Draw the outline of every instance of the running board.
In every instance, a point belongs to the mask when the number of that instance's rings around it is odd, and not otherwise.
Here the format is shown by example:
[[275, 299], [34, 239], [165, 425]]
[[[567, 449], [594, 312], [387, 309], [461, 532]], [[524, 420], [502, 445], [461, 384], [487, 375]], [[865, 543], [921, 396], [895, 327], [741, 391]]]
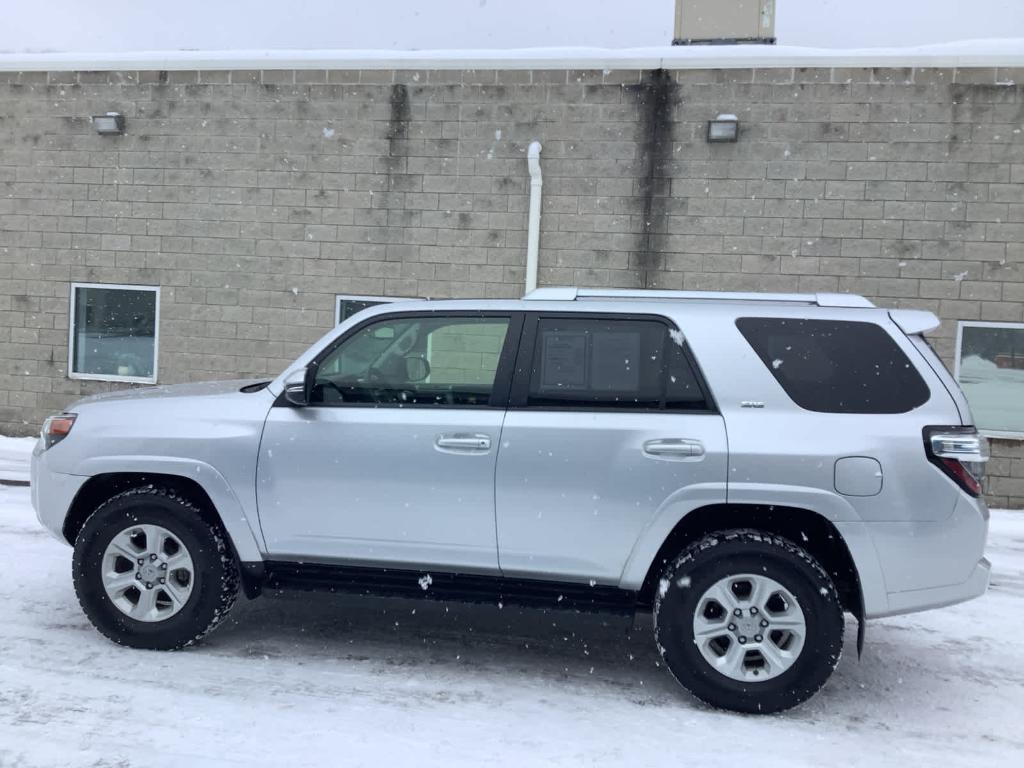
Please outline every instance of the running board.
[[269, 589], [295, 589], [379, 596], [509, 605], [549, 609], [567, 609], [579, 611], [630, 615], [638, 608], [638, 592], [605, 585], [513, 578], [423, 570], [418, 571], [383, 568], [274, 561], [264, 563], [263, 585]]

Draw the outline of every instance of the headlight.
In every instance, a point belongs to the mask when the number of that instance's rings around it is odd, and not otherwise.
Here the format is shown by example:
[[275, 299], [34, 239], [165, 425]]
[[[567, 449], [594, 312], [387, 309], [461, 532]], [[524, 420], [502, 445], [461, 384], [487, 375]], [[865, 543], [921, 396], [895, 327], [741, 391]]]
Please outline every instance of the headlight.
[[45, 420], [41, 433], [41, 438], [43, 441], [44, 449], [48, 449], [65, 438], [70, 432], [78, 415], [71, 413], [63, 413], [57, 415], [51, 416]]

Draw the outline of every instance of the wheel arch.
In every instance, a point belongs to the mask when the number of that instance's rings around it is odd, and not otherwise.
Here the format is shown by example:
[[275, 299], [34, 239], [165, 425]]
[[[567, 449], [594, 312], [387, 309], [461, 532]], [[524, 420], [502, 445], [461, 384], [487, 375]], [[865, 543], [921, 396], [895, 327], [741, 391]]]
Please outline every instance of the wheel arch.
[[687, 545], [717, 531], [738, 528], [751, 528], [783, 537], [804, 549], [820, 563], [832, 579], [839, 593], [844, 609], [858, 618], [863, 618], [863, 596], [859, 573], [847, 543], [835, 524], [820, 514], [806, 508], [755, 504], [709, 504], [695, 509], [680, 519], [665, 538], [648, 568], [638, 593], [640, 607], [648, 608], [652, 606], [657, 582], [664, 566]]
[[148, 485], [167, 488], [199, 509], [204, 521], [216, 528], [223, 534], [233, 556], [239, 564], [246, 596], [253, 597], [260, 593], [261, 571], [262, 559], [248, 525], [224, 515], [223, 500], [216, 491], [212, 494], [196, 479], [176, 474], [146, 471], [142, 472], [107, 472], [91, 476], [78, 491], [70, 505], [62, 527], [62, 534], [66, 541], [73, 546], [88, 517], [104, 502], [122, 491]]

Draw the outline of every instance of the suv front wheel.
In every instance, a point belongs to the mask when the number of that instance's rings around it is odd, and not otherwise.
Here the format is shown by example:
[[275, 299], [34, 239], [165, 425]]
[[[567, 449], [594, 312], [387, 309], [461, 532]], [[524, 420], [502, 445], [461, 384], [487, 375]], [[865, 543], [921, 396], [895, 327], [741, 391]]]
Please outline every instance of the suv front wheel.
[[837, 590], [826, 572], [806, 551], [781, 537], [751, 530], [732, 530], [711, 534], [690, 546], [666, 567], [658, 586], [654, 609], [656, 638], [660, 653], [676, 679], [695, 696], [715, 707], [749, 713], [771, 713], [788, 709], [808, 699], [823, 686], [840, 660], [844, 629], [843, 611]]
[[219, 531], [204, 520], [200, 508], [171, 490], [154, 485], [122, 491], [105, 502], [87, 519], [74, 544], [73, 577], [78, 600], [91, 622], [101, 633], [118, 644], [147, 649], [170, 650], [184, 647], [201, 639], [223, 619], [236, 600], [239, 582], [238, 567]]

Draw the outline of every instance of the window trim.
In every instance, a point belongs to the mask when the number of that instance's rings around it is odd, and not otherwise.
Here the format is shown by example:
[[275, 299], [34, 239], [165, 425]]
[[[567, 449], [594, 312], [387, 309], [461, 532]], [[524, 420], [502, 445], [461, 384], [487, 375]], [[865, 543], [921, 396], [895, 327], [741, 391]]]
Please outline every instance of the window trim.
[[343, 301], [350, 301], [375, 302], [378, 304], [384, 304], [404, 301], [415, 300], [410, 297], [378, 296], [349, 294], [335, 294], [335, 328], [345, 321], [341, 319], [341, 310]]
[[530, 382], [540, 319], [549, 319], [616, 320], [621, 321], [652, 321], [661, 323], [671, 330], [681, 331], [672, 319], [661, 314], [569, 311], [565, 312], [534, 311], [525, 313], [525, 320], [514, 371], [508, 409], [535, 411], [609, 413], [696, 415], [720, 415], [719, 409], [702, 370], [692, 352], [684, 332], [682, 349], [684, 357], [694, 373], [695, 380], [704, 398], [707, 407], [700, 409], [645, 407], [620, 407], [584, 405], [528, 405]]
[[[310, 403], [305, 408], [348, 408], [407, 409], [464, 410], [507, 409], [514, 367], [523, 332], [524, 314], [521, 310], [433, 310], [418, 308], [413, 310], [381, 313], [365, 319], [342, 333], [316, 355], [308, 364], [318, 367], [334, 350], [368, 326], [385, 320], [446, 317], [495, 318], [507, 319], [509, 323], [506, 338], [499, 357], [489, 403], [482, 405], [449, 405], [404, 403], [399, 405], [368, 403]], [[294, 407], [286, 401], [283, 390], [274, 403], [275, 407]]]
[[[1003, 322], [960, 320], [957, 324], [954, 358], [954, 380], [963, 393], [960, 376], [963, 328], [968, 327], [993, 328], [1009, 328], [1024, 331], [1024, 322]], [[1024, 431], [996, 430], [978, 427], [979, 432], [984, 436], [999, 439], [1024, 440]], [[966, 397], [968, 393], [964, 392], [964, 397], [970, 407], [970, 400]]]
[[[67, 378], [75, 380], [152, 384], [157, 383], [158, 378], [160, 319], [160, 286], [85, 282], [70, 282], [70, 302], [68, 332], [68, 357]], [[117, 290], [146, 291], [155, 293], [153, 351], [153, 371], [151, 377], [123, 376], [111, 374], [99, 374], [79, 373], [74, 370], [74, 346], [77, 290], [81, 288]]]

